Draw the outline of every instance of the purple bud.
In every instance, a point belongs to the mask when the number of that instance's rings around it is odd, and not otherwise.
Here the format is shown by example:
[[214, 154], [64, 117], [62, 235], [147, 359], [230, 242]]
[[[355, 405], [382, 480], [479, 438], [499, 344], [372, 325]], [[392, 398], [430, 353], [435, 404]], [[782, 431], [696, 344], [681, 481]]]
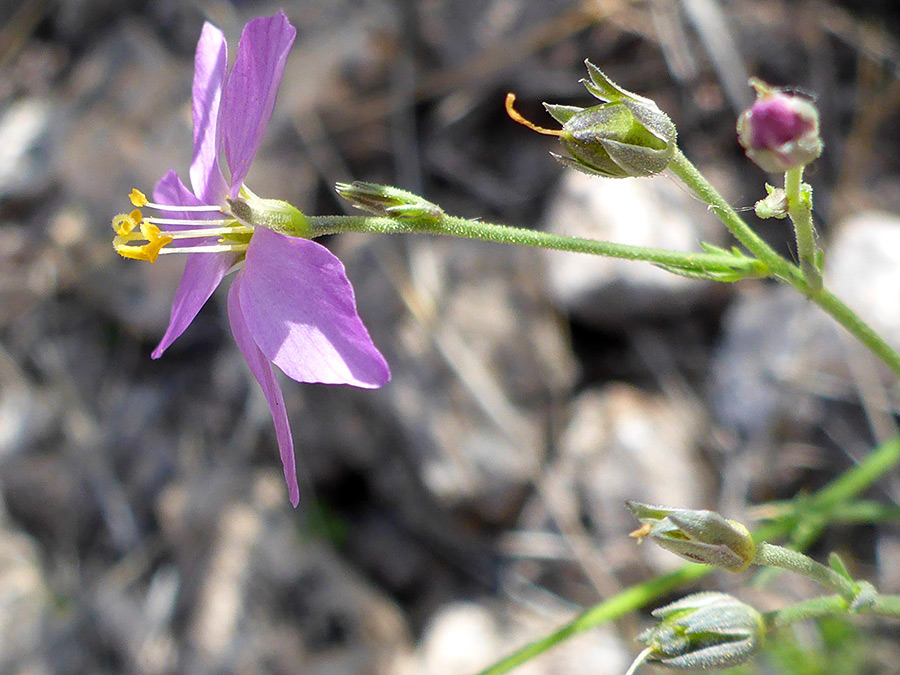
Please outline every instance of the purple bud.
[[779, 173], [808, 164], [821, 154], [822, 144], [819, 134], [818, 111], [810, 100], [799, 95], [772, 87], [754, 78], [750, 82], [757, 92], [757, 98], [754, 104], [740, 115], [737, 125], [737, 131], [740, 143], [745, 149], [747, 156], [765, 171]]

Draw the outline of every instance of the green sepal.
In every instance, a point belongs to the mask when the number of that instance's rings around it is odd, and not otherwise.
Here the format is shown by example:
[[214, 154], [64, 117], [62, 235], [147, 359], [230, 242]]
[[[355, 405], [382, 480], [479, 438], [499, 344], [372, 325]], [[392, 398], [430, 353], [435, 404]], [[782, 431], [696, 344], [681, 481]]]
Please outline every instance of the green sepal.
[[658, 507], [627, 500], [626, 505], [643, 526], [629, 535], [639, 539], [647, 537], [663, 548], [690, 561], [713, 566], [733, 572], [743, 571], [754, 561], [757, 547], [746, 527], [735, 521], [727, 520], [717, 513], [712, 511]]
[[309, 238], [311, 231], [307, 218], [301, 211], [286, 201], [281, 200], [260, 198], [243, 186], [240, 195], [237, 199], [226, 199], [231, 215], [242, 224], [254, 227], [263, 227], [290, 236]]
[[583, 107], [554, 104], [544, 103], [543, 106], [547, 111], [556, 121], [562, 125], [564, 125], [570, 120], [572, 116], [583, 111]]
[[836, 552], [832, 552], [829, 556], [829, 564], [832, 569], [849, 581], [854, 581], [841, 557]]

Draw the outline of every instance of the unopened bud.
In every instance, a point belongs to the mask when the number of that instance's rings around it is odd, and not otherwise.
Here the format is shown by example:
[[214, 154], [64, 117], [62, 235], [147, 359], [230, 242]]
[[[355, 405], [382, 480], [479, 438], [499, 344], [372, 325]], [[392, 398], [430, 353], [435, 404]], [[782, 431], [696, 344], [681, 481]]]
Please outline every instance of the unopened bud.
[[702, 592], [687, 596], [669, 605], [654, 610], [651, 614], [661, 622], [639, 635], [637, 639], [649, 646], [644, 661], [675, 668], [696, 669], [726, 668], [748, 661], [764, 642], [765, 630], [763, 618], [757, 610], [729, 595], [717, 592]]
[[727, 520], [717, 513], [710, 511], [656, 507], [631, 501], [626, 505], [643, 525], [629, 535], [639, 539], [648, 537], [663, 548], [688, 560], [735, 572], [743, 571], [752, 563], [756, 552], [756, 545], [746, 527], [735, 521]]
[[782, 219], [788, 215], [789, 205], [786, 193], [782, 188], [777, 188], [767, 184], [765, 186], [768, 194], [765, 199], [756, 202], [754, 209], [757, 216], [761, 219], [767, 219], [771, 218]]
[[809, 164], [821, 154], [822, 142], [819, 136], [819, 117], [817, 109], [811, 100], [798, 94], [772, 87], [753, 77], [750, 81], [757, 93], [757, 98], [753, 105], [741, 114], [737, 123], [738, 138], [748, 157], [764, 170], [773, 173], [780, 173]]
[[544, 103], [548, 113], [563, 126], [560, 130], [545, 129], [525, 120], [513, 107], [515, 96], [510, 93], [507, 98], [507, 112], [515, 120], [540, 133], [557, 136], [569, 156], [552, 153], [555, 158], [567, 166], [588, 174], [614, 178], [652, 176], [666, 169], [674, 152], [677, 133], [673, 122], [653, 101], [621, 88], [590, 62], [585, 61], [591, 79], [581, 81], [592, 95], [604, 103], [586, 108]]
[[355, 181], [351, 184], [341, 183], [336, 183], [335, 190], [342, 197], [348, 200], [357, 208], [379, 216], [394, 218], [402, 220], [438, 220], [445, 215], [442, 209], [437, 205], [413, 193], [389, 186], [365, 182]]

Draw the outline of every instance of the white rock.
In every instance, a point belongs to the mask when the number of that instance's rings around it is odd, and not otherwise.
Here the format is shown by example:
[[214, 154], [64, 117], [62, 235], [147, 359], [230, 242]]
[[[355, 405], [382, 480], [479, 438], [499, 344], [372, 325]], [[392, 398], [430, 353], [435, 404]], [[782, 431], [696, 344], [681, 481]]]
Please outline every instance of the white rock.
[[469, 602], [459, 602], [444, 607], [430, 620], [421, 644], [423, 675], [467, 675], [477, 672], [502, 656], [506, 651], [499, 627], [493, 615], [485, 608], [478, 604]]
[[828, 246], [825, 264], [825, 281], [827, 286], [876, 330], [896, 349], [900, 349], [900, 216], [886, 212], [870, 211], [857, 214], [839, 223], [835, 229]]
[[[699, 241], [718, 243], [723, 240], [724, 228], [710, 213], [673, 179], [663, 176], [646, 179], [602, 179], [572, 171], [567, 173], [544, 219], [547, 231], [619, 243], [691, 252], [700, 250]], [[586, 322], [607, 326], [611, 322], [622, 322], [639, 315], [670, 316], [684, 311], [726, 289], [724, 285], [690, 279], [667, 272], [648, 263], [577, 254], [548, 251], [546, 255], [547, 279], [551, 293], [560, 308]]]
[[14, 102], [0, 118], [0, 196], [14, 195], [20, 197], [34, 197], [50, 184], [50, 155], [51, 133], [53, 126], [53, 106], [49, 100], [27, 98]]
[[0, 636], [0, 672], [21, 672], [17, 669], [36, 656], [46, 646], [42, 644], [42, 628], [49, 611], [50, 595], [41, 569], [39, 548], [31, 538], [17, 532], [1, 531], [0, 536]]
[[[696, 453], [707, 424], [702, 410], [689, 401], [648, 393], [626, 384], [615, 383], [598, 390], [586, 391], [573, 401], [570, 422], [561, 439], [559, 457], [550, 470], [554, 473], [553, 482], [558, 493], [568, 491], [576, 501], [569, 508], [583, 510], [584, 516], [596, 532], [614, 548], [621, 549], [625, 533], [634, 529], [635, 522], [624, 506], [626, 500], [683, 508], [710, 508], [712, 474]], [[654, 567], [671, 570], [681, 563], [680, 559], [653, 546], [643, 546], [640, 551]]]

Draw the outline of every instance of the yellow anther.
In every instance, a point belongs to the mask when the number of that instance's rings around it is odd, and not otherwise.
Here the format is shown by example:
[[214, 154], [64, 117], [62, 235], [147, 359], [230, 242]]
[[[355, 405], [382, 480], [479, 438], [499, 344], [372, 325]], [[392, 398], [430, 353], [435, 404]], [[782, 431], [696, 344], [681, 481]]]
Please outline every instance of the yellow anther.
[[144, 207], [148, 205], [148, 201], [146, 195], [137, 189], [135, 187], [128, 196], [132, 204], [136, 207]]
[[128, 234], [141, 224], [144, 216], [140, 210], [136, 209], [128, 214], [119, 214], [112, 219], [112, 227], [117, 234], [123, 236]]
[[516, 94], [509, 92], [506, 97], [505, 104], [506, 111], [509, 117], [515, 121], [538, 133], [545, 135], [550, 135], [559, 137], [563, 135], [563, 131], [550, 129], [538, 126], [523, 117], [514, 107], [514, 103], [516, 99]]
[[[126, 258], [147, 261], [153, 263], [158, 257], [163, 246], [174, 241], [171, 235], [162, 233], [157, 226], [146, 222], [140, 222], [140, 237], [130, 232], [125, 232], [114, 238], [113, 245], [118, 254]], [[138, 246], [130, 243], [143, 238], [148, 243]]]

